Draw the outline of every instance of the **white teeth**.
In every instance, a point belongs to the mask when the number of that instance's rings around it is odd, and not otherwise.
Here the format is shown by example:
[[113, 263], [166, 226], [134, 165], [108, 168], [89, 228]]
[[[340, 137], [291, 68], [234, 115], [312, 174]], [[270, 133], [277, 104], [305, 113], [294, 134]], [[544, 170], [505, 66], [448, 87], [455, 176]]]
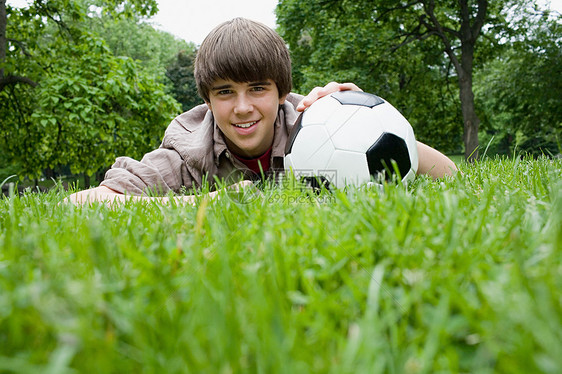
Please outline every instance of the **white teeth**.
[[254, 121], [252, 122], [241, 124], [234, 124], [234, 126], [242, 128], [248, 128], [256, 123], [258, 121]]

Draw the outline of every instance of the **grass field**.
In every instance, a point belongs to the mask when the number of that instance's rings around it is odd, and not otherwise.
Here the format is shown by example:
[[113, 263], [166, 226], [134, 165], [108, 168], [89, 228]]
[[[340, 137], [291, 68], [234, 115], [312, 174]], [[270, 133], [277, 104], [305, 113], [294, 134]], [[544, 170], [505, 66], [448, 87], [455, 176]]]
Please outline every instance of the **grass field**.
[[483, 161], [472, 165], [461, 165], [464, 176], [435, 182], [421, 177], [407, 188], [386, 185], [384, 192], [368, 189], [313, 195], [286, 187], [267, 187], [257, 199], [243, 205], [224, 195], [218, 200], [200, 199], [197, 206], [130, 203], [112, 209], [100, 204], [82, 208], [60, 203], [68, 192], [32, 193], [0, 199], [0, 372], [99, 373], [450, 373], [559, 373], [562, 365], [562, 160], [514, 158]]

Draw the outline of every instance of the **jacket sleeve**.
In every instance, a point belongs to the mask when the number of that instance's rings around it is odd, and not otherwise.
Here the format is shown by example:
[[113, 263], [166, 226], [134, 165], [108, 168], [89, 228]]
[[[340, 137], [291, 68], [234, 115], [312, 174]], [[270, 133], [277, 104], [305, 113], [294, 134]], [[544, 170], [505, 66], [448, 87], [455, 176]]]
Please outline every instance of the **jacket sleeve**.
[[128, 157], [119, 157], [111, 168], [106, 172], [104, 181], [100, 184], [117, 192], [135, 195], [141, 195], [147, 193], [165, 194], [170, 191], [179, 192], [182, 187], [191, 188], [194, 181], [192, 176], [189, 172], [185, 163], [179, 154], [174, 150], [166, 148], [158, 148], [144, 156], [140, 162]]

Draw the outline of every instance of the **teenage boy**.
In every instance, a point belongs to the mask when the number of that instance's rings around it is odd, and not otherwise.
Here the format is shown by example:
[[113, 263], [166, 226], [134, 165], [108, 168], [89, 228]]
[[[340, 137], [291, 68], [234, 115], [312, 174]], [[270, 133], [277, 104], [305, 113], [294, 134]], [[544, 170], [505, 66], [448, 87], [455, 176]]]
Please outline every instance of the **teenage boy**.
[[[332, 83], [314, 89], [305, 97], [291, 93], [291, 61], [285, 43], [277, 33], [263, 24], [237, 17], [218, 26], [205, 38], [198, 51], [195, 63], [195, 76], [198, 92], [205, 102], [174, 119], [167, 129], [160, 147], [144, 156], [140, 162], [127, 157], [118, 158], [99, 187], [72, 194], [68, 199], [76, 204], [91, 201], [123, 201], [127, 199], [153, 199], [167, 201], [169, 197], [148, 197], [145, 192], [156, 191], [165, 194], [169, 191], [179, 192], [182, 188], [191, 189], [200, 187], [205, 179], [212, 185], [215, 178], [222, 179], [237, 173], [247, 177], [271, 170], [282, 170], [285, 144], [292, 126], [300, 112], [304, 110], [319, 98], [339, 90], [361, 90], [352, 83]], [[451, 160], [431, 147], [418, 142], [419, 172], [436, 178], [455, 173], [457, 168]], [[194, 202], [194, 196], [176, 196], [175, 199]]]

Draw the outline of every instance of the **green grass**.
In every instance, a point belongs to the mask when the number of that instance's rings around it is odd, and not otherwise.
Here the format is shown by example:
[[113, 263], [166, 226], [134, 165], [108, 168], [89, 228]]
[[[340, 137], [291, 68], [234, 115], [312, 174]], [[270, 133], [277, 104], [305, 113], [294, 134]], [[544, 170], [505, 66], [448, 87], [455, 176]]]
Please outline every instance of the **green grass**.
[[112, 209], [99, 205], [81, 208], [59, 203], [67, 192], [29, 193], [0, 200], [0, 372], [282, 373], [430, 373], [439, 372], [558, 373], [562, 364], [562, 160], [498, 159], [461, 166], [465, 176], [435, 182], [421, 177], [407, 188], [387, 186], [384, 192], [368, 189], [313, 196], [286, 187], [266, 188], [261, 197], [247, 204], [235, 203], [225, 195], [217, 201], [200, 200], [196, 206], [131, 203]]

